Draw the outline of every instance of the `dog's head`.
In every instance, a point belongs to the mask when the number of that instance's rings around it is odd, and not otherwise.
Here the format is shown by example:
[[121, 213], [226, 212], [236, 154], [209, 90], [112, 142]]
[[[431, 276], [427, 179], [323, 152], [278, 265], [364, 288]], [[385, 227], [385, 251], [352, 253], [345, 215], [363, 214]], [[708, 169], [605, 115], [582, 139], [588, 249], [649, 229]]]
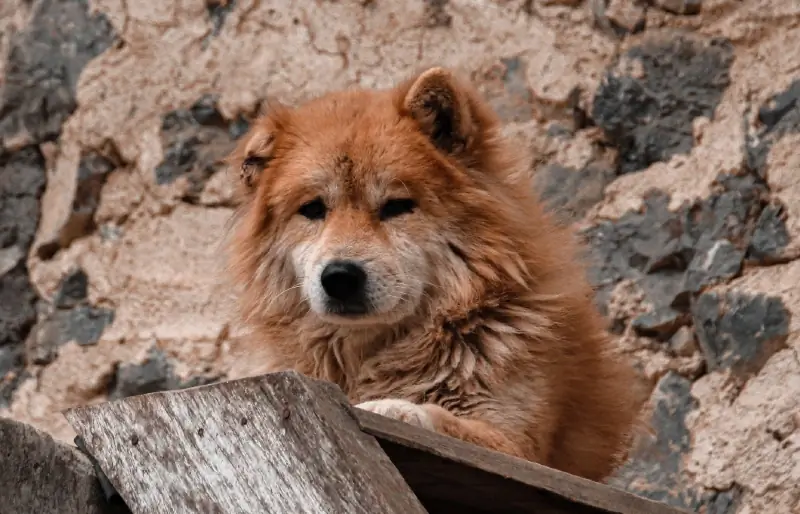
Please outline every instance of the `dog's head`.
[[251, 314], [312, 313], [325, 322], [346, 325], [394, 324], [419, 310], [426, 302], [444, 295], [457, 300], [475, 293], [468, 288], [471, 276], [498, 272], [485, 264], [486, 253], [496, 252], [512, 275], [522, 273], [512, 257], [504, 255], [502, 227], [508, 220], [492, 221], [502, 212], [514, 216], [493, 191], [504, 179], [492, 170], [505, 167], [498, 163], [498, 122], [472, 89], [446, 70], [434, 68], [391, 90], [353, 90], [329, 94], [293, 109], [276, 107], [257, 121], [228, 160], [240, 173], [243, 197], [232, 245], [233, 266], [245, 289], [246, 310]]

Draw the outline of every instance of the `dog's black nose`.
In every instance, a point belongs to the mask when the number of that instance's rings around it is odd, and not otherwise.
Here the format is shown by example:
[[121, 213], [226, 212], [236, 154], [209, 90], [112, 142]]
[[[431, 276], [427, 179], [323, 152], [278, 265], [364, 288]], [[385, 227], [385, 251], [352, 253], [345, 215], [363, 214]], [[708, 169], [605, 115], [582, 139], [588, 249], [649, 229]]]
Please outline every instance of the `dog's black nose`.
[[326, 265], [321, 274], [321, 284], [326, 294], [333, 299], [342, 302], [347, 302], [362, 301], [364, 296], [367, 275], [361, 266], [351, 261], [341, 260], [337, 261], [333, 261]]

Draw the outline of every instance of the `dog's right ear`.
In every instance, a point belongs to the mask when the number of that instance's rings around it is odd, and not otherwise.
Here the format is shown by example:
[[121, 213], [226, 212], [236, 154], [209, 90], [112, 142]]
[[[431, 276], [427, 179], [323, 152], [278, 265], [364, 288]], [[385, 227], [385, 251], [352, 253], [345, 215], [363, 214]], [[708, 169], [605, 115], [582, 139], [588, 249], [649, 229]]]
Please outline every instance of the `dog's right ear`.
[[278, 101], [270, 101], [265, 107], [266, 113], [259, 116], [253, 121], [249, 130], [239, 141], [236, 147], [226, 159], [231, 171], [239, 175], [240, 193], [248, 194], [256, 189], [262, 178], [272, 165], [277, 153], [280, 137], [290, 121], [290, 110]]
[[227, 159], [229, 165], [238, 171], [239, 179], [243, 188], [247, 191], [253, 191], [257, 186], [260, 178], [269, 165], [274, 156], [276, 130], [274, 125], [266, 119], [260, 119], [240, 141], [236, 148]]

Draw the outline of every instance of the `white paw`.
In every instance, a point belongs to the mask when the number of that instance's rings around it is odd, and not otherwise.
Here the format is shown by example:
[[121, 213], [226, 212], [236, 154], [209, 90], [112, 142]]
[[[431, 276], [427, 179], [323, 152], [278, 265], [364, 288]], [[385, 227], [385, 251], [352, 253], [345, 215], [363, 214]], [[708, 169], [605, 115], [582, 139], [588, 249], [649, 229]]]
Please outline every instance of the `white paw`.
[[420, 427], [430, 430], [435, 430], [433, 420], [428, 412], [421, 406], [405, 400], [397, 399], [383, 399], [360, 403], [355, 407], [368, 411], [408, 423]]

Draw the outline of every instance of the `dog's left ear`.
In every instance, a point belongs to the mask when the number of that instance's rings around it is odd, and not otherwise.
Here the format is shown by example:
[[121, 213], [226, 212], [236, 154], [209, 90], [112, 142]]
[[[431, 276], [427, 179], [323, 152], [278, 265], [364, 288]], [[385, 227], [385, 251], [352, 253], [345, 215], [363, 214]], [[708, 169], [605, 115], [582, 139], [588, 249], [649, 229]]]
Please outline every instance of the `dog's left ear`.
[[458, 157], [470, 152], [485, 129], [484, 122], [488, 121], [475, 92], [447, 69], [436, 67], [423, 72], [400, 90], [405, 93], [402, 100], [401, 113], [414, 119], [421, 130], [437, 148], [446, 153]]

